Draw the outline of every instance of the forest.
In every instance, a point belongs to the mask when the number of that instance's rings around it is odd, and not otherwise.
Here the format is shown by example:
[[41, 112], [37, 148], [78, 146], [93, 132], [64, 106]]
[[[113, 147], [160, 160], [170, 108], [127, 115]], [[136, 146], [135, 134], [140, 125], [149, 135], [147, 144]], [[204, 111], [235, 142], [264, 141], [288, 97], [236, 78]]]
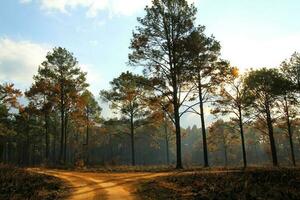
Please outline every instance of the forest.
[[[300, 54], [296, 53], [282, 62], [281, 66], [240, 71], [238, 67], [231, 66], [229, 61], [223, 60], [220, 55], [221, 46], [214, 37], [205, 35], [205, 27], [195, 24], [196, 8], [188, 5], [183, 1], [163, 7], [159, 0], [154, 6], [146, 8], [146, 17], [138, 19], [139, 26], [135, 29], [130, 46], [129, 65], [143, 68], [143, 75], [135, 74], [129, 71], [125, 72], [110, 82], [111, 89], [100, 91], [96, 97], [89, 90], [85, 72], [81, 69], [75, 56], [65, 48], [59, 47], [55, 48], [45, 56], [45, 60], [40, 66], [34, 77], [32, 86], [23, 92], [14, 87], [14, 83], [2, 83], [0, 90], [1, 110], [0, 161], [21, 166], [50, 165], [66, 164], [71, 165], [162, 165], [176, 164], [177, 168], [196, 165], [209, 166], [230, 166], [267, 165], [271, 163], [275, 166], [281, 165], [294, 166], [299, 158], [300, 136], [299, 128]], [[192, 115], [201, 121], [201, 127], [192, 126], [186, 129], [181, 127], [180, 120], [184, 115]], [[104, 119], [101, 115], [101, 104], [107, 102], [116, 117]], [[212, 123], [206, 125], [206, 115], [211, 114], [216, 115]], [[181, 6], [180, 11], [171, 6]]]
[[[32, 85], [24, 91], [16, 88], [14, 82], [2, 82], [0, 86], [0, 163], [21, 167], [50, 167], [89, 168], [123, 166], [162, 166], [179, 169], [219, 167], [223, 168], [274, 167], [296, 167], [300, 159], [300, 53], [295, 52], [278, 66], [264, 66], [247, 70], [243, 70], [222, 58], [220, 42], [213, 36], [207, 35], [204, 26], [196, 23], [197, 7], [184, 0], [153, 0], [152, 5], [145, 8], [145, 15], [137, 19], [137, 25], [133, 30], [132, 38], [129, 42], [128, 71], [121, 72], [110, 83], [110, 88], [94, 94], [90, 91], [86, 73], [81, 67], [75, 55], [64, 47], [55, 47], [47, 54], [32, 79]], [[188, 117], [199, 120], [200, 128], [192, 124], [187, 128], [182, 128], [182, 119]], [[109, 105], [111, 117], [102, 116], [104, 103]], [[135, 73], [133, 69], [138, 69], [143, 73]]]

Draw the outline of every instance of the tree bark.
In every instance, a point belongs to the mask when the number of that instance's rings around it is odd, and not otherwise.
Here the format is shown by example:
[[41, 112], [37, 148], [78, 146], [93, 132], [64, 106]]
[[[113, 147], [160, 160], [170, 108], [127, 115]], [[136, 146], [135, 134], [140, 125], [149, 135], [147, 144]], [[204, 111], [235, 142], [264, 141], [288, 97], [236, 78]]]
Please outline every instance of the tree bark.
[[289, 140], [290, 145], [291, 155], [293, 166], [296, 166], [296, 163], [294, 151], [293, 136], [293, 134], [291, 124], [289, 110], [287, 98], [285, 96], [284, 101], [285, 99], [285, 104], [286, 120], [288, 130]]
[[182, 163], [181, 148], [181, 133], [180, 120], [179, 105], [178, 98], [177, 93], [178, 95], [178, 89], [177, 85], [176, 76], [173, 75], [172, 81], [173, 83], [173, 101], [174, 115], [175, 125], [176, 143], [176, 159], [177, 157], [176, 165], [176, 169], [182, 169], [183, 167]]
[[53, 141], [53, 163], [55, 163], [56, 165], [57, 161], [56, 151], [57, 143], [58, 133], [57, 129], [58, 130], [57, 128], [58, 124], [56, 116], [56, 113], [54, 116], [54, 126]]
[[176, 103], [175, 102], [174, 109], [175, 121], [176, 137], [177, 157], [177, 161], [176, 168], [178, 169], [182, 169], [183, 167], [182, 163], [181, 150], [181, 133], [180, 120], [178, 104]]
[[278, 166], [278, 162], [277, 155], [276, 146], [274, 138], [274, 133], [272, 120], [270, 108], [270, 106], [268, 100], [265, 104], [267, 119], [267, 124], [268, 128], [269, 136], [271, 151], [272, 156], [273, 166]]
[[132, 166], [135, 166], [135, 150], [134, 135], [134, 127], [133, 114], [131, 114], [130, 119], [130, 126], [131, 136], [130, 134], [131, 138], [131, 152], [132, 162]]
[[67, 158], [67, 140], [68, 136], [67, 132], [68, 122], [68, 116], [66, 113], [65, 117], [65, 121], [64, 119], [65, 124], [64, 127], [64, 137], [65, 135], [64, 140], [64, 164], [66, 164]]
[[245, 169], [247, 166], [247, 159], [246, 152], [245, 143], [244, 134], [243, 119], [241, 106], [239, 106], [239, 123], [240, 131], [241, 139], [242, 147], [243, 163]]
[[164, 129], [165, 133], [165, 141], [166, 145], [165, 143], [166, 147], [166, 162], [168, 166], [170, 164], [169, 159], [169, 144], [168, 129], [167, 118], [165, 114], [165, 122], [164, 127], [165, 131]]
[[3, 158], [4, 156], [3, 157], [4, 150], [4, 146], [1, 138], [0, 145], [0, 162], [1, 164], [4, 160]]
[[45, 112], [45, 143], [46, 147], [44, 148], [46, 148], [45, 152], [45, 156], [46, 162], [48, 162], [49, 156], [49, 127], [48, 129], [49, 125], [49, 118], [48, 113]]
[[199, 74], [198, 81], [198, 85], [199, 99], [200, 113], [201, 123], [202, 131], [203, 149], [204, 163], [204, 167], [208, 167], [209, 166], [208, 157], [208, 153], [207, 140], [206, 131], [204, 115], [203, 98], [201, 80], [201, 78]]
[[228, 165], [228, 161], [227, 148], [226, 144], [224, 144], [224, 153], [225, 163], [225, 167], [229, 166]]
[[86, 163], [88, 166], [89, 162], [89, 126], [87, 123], [86, 132]]
[[59, 159], [61, 163], [63, 162], [64, 146], [64, 139], [65, 135], [64, 137], [65, 129], [65, 116], [64, 99], [63, 87], [61, 84], [61, 98], [60, 100], [61, 106], [60, 110], [61, 114], [61, 133], [60, 150], [60, 154]]

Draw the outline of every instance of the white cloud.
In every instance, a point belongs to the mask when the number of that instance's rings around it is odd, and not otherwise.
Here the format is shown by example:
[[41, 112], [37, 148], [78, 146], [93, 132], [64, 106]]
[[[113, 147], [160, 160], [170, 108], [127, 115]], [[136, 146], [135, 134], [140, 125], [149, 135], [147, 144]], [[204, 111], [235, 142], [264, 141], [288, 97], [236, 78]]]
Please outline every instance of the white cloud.
[[0, 38], [0, 81], [5, 82], [12, 82], [17, 83], [23, 86], [29, 86], [32, 81], [32, 77], [37, 71], [39, 65], [45, 58], [47, 52], [49, 48], [45, 45], [38, 44], [28, 41], [15, 41], [8, 38]]
[[[58, 11], [64, 13], [69, 13], [69, 11], [78, 7], [82, 7], [87, 9], [86, 13], [87, 17], [96, 17], [100, 11], [108, 11], [110, 16], [117, 15], [123, 15], [128, 16], [133, 14], [142, 9], [147, 5], [151, 4], [151, 0], [37, 0], [40, 4], [42, 9], [49, 11]], [[21, 0], [21, 2], [29, 2], [32, 0]], [[188, 2], [192, 3], [198, 0], [188, 0]]]
[[[47, 54], [52, 49], [49, 45], [34, 43], [30, 41], [17, 41], [7, 38], [0, 38], [0, 82], [12, 82], [22, 89], [28, 88], [31, 84], [33, 80], [33, 77], [37, 72], [39, 65], [44, 61]], [[97, 68], [90, 64], [79, 64], [79, 65], [84, 72], [87, 72], [87, 81], [90, 85], [90, 89], [96, 96], [99, 91], [98, 85], [102, 83], [101, 73], [97, 69]], [[97, 41], [92, 41], [93, 44]]]
[[222, 46], [222, 53], [223, 57], [229, 60], [233, 66], [237, 66], [244, 70], [251, 68], [272, 67], [278, 67], [282, 61], [290, 57], [294, 51], [300, 51], [300, 42], [299, 33], [294, 35], [289, 35], [278, 37], [274, 37], [270, 36], [269, 38], [257, 37], [249, 37], [249, 35], [241, 36], [234, 36], [225, 38], [221, 40]]

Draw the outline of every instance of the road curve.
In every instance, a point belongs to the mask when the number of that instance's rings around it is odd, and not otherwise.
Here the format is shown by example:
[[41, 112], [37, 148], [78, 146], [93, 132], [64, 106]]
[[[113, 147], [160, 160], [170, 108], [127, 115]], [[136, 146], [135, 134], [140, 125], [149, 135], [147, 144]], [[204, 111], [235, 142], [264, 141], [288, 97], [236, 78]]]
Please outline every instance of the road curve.
[[135, 200], [139, 199], [134, 195], [134, 184], [142, 180], [164, 175], [159, 173], [111, 173], [90, 173], [70, 171], [54, 170], [36, 169], [32, 169], [33, 171], [46, 174], [57, 177], [69, 183], [71, 191], [71, 196], [67, 199], [72, 200]]

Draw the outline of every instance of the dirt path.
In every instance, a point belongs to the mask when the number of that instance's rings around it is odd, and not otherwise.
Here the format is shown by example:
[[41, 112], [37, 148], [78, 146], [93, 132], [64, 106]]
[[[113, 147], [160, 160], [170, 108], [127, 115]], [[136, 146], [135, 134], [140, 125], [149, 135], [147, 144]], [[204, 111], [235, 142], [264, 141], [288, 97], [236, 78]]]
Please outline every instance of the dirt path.
[[134, 185], [135, 183], [144, 179], [154, 178], [154, 177], [166, 175], [166, 173], [112, 173], [114, 174], [106, 173], [88, 173], [68, 171], [54, 170], [50, 170], [34, 169], [35, 172], [43, 173], [57, 177], [62, 179], [66, 181], [70, 184], [71, 188], [71, 193], [70, 200], [135, 200], [139, 199], [134, 195]]

